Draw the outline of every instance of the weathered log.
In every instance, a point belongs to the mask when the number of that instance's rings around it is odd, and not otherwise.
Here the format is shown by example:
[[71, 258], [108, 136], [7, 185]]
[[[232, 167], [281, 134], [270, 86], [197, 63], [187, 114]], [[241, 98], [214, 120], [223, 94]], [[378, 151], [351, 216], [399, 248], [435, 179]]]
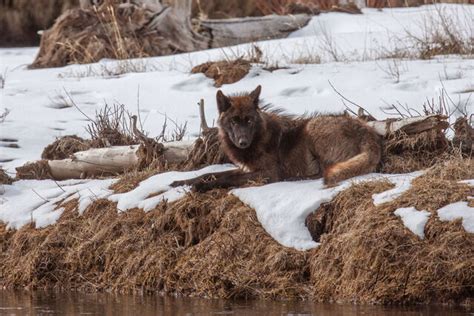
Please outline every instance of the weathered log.
[[[59, 160], [44, 160], [34, 163], [30, 163], [17, 168], [17, 177], [22, 179], [51, 178], [55, 180], [76, 179], [91, 177], [121, 174], [125, 171], [135, 169], [143, 165], [143, 161], [149, 158], [143, 145], [132, 145], [130, 146], [116, 146], [105, 148], [95, 148], [74, 153], [71, 158]], [[162, 159], [168, 163], [179, 163], [185, 161], [193, 147], [194, 142], [190, 141], [181, 141], [179, 142], [173, 142], [163, 143], [163, 148]]]
[[421, 132], [435, 129], [439, 130], [443, 130], [450, 126], [447, 121], [447, 117], [442, 115], [430, 115], [426, 116], [412, 117], [400, 119], [389, 119], [381, 121], [373, 121], [367, 122], [368, 125], [374, 128], [377, 133], [382, 136], [387, 136], [394, 133], [398, 132], [402, 132], [409, 135], [414, 134], [421, 133]]
[[274, 15], [259, 17], [251, 17], [241, 18], [223, 19], [207, 20], [201, 21], [201, 27], [210, 34], [211, 41], [210, 46], [214, 48], [264, 40], [282, 38], [286, 37], [292, 32], [304, 27], [309, 21], [311, 17], [305, 14], [299, 14], [297, 15], [290, 15], [284, 16]]

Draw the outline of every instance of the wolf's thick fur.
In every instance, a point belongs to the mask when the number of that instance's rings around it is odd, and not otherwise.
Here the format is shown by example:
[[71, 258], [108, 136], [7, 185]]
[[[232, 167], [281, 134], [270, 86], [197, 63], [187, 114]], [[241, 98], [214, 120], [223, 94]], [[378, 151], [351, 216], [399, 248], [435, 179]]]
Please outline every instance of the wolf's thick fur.
[[381, 158], [381, 138], [368, 126], [362, 121], [344, 114], [340, 115], [316, 115], [308, 117], [297, 118], [259, 107], [260, 85], [249, 94], [226, 96], [219, 90], [217, 94], [217, 102], [220, 115], [218, 120], [220, 140], [224, 151], [231, 161], [238, 166], [241, 170], [215, 174], [210, 180], [208, 175], [196, 180], [183, 182], [194, 185], [194, 190], [203, 191], [216, 187], [227, 187], [245, 184], [248, 180], [263, 179], [268, 182], [284, 180], [324, 177], [325, 184], [333, 185], [344, 179], [371, 172], [375, 170]]

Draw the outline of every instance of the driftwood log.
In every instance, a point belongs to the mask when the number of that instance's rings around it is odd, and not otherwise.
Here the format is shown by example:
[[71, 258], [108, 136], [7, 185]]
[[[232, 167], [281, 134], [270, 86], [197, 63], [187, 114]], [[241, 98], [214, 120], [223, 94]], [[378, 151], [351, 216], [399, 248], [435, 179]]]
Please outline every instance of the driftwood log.
[[370, 121], [366, 123], [374, 129], [378, 134], [385, 137], [391, 134], [398, 132], [402, 132], [408, 135], [415, 134], [430, 130], [443, 130], [449, 127], [449, 123], [447, 121], [448, 117], [441, 115], [430, 115], [426, 116], [412, 117], [400, 119], [389, 119], [381, 121]]
[[[107, 176], [121, 174], [127, 171], [137, 169], [149, 163], [150, 154], [144, 144], [139, 145], [125, 146], [114, 146], [107, 148], [95, 148], [74, 153], [70, 158], [59, 160], [43, 160], [27, 164], [17, 168], [17, 178], [24, 179], [49, 179], [60, 180], [73, 179], [92, 178], [100, 176]], [[168, 163], [180, 163], [185, 161], [193, 147], [193, 141], [182, 141], [178, 142], [173, 142], [163, 143], [163, 148], [161, 158]]]
[[201, 21], [201, 26], [203, 30], [207, 32], [210, 39], [209, 47], [216, 48], [263, 40], [283, 38], [288, 36], [292, 32], [306, 25], [311, 18], [305, 14], [299, 14], [297, 15], [288, 15], [286, 16], [272, 15], [260, 17], [254, 17], [223, 19], [207, 20]]

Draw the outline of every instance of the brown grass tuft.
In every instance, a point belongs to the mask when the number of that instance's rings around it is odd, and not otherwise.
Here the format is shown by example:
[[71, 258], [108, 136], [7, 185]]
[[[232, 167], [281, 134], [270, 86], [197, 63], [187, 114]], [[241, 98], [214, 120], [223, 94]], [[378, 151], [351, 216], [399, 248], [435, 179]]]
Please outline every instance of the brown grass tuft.
[[235, 60], [225, 60], [213, 62], [207, 62], [203, 64], [196, 66], [192, 68], [191, 73], [202, 73], [209, 78], [214, 79], [215, 83], [215, 87], [220, 87], [224, 84], [229, 84], [234, 83], [240, 80], [246, 76], [249, 72], [251, 68], [251, 62], [242, 58], [239, 58]]
[[148, 13], [146, 9], [138, 6], [130, 14], [115, 5], [109, 4], [107, 0], [106, 3], [94, 9], [87, 10], [75, 9], [67, 11], [57, 19], [53, 27], [44, 32], [41, 39], [40, 51], [30, 68], [59, 67], [74, 63], [93, 63], [105, 58], [124, 59], [164, 55], [168, 55], [179, 52], [167, 40], [162, 38], [155, 32], [148, 32], [144, 25], [147, 21], [146, 17]]
[[57, 160], [69, 158], [73, 154], [79, 151], [83, 151], [91, 148], [90, 141], [85, 140], [75, 135], [67, 135], [59, 138], [51, 144], [46, 147], [43, 151], [41, 157], [42, 159], [53, 160]]
[[411, 172], [424, 169], [432, 166], [441, 161], [449, 160], [452, 156], [448, 147], [448, 140], [443, 132], [432, 130], [412, 135], [401, 133], [392, 136], [384, 141], [382, 160], [380, 171], [383, 173], [400, 173]]
[[13, 179], [6, 173], [4, 169], [0, 167], [0, 185], [5, 184], [9, 184], [13, 183]]
[[230, 161], [226, 156], [222, 150], [220, 144], [217, 128], [209, 128], [208, 130], [204, 131], [202, 137], [197, 139], [195, 142], [192, 150], [189, 154], [187, 159], [184, 163], [182, 167], [185, 170], [192, 170], [204, 167], [209, 165], [216, 164], [229, 163]]
[[49, 165], [47, 160], [39, 160], [39, 161], [27, 163], [22, 166], [15, 168], [17, 173], [16, 174], [16, 178], [21, 179], [35, 179], [40, 180], [49, 179], [53, 179]]
[[110, 188], [112, 190], [116, 193], [123, 193], [128, 192], [132, 190], [138, 186], [140, 182], [160, 172], [160, 169], [153, 166], [150, 166], [142, 170], [134, 170], [127, 172], [120, 176], [119, 180], [113, 184]]

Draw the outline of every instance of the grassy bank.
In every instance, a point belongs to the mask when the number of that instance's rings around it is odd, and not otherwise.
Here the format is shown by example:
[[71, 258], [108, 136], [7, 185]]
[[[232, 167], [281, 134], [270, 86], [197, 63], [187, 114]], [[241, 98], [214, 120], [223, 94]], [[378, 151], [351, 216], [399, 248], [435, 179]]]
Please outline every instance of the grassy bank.
[[[305, 252], [283, 247], [268, 235], [257, 220], [255, 212], [225, 190], [216, 190], [203, 194], [189, 194], [183, 199], [170, 204], [162, 203], [147, 214], [138, 209], [122, 213], [117, 212], [116, 204], [105, 200], [96, 201], [81, 217], [76, 211], [77, 202], [71, 201], [65, 205], [66, 209], [57, 224], [41, 229], [26, 227], [16, 231], [0, 227], [0, 286], [8, 288], [48, 288], [86, 291], [147, 292], [218, 298], [310, 299], [320, 301], [338, 301], [387, 304], [430, 303], [472, 304], [474, 272], [474, 235], [467, 233], [459, 221], [441, 222], [436, 215], [436, 209], [453, 202], [467, 200], [473, 189], [458, 180], [474, 178], [474, 162], [470, 159], [453, 159], [449, 162], [439, 164], [414, 181], [410, 189], [394, 201], [375, 206], [371, 194], [389, 189], [391, 184], [384, 181], [368, 182], [352, 186], [338, 195], [333, 201], [322, 206], [317, 212], [325, 215], [320, 247]], [[404, 206], [414, 206], [432, 213], [425, 229], [425, 238], [421, 239], [405, 228], [393, 211]]]

